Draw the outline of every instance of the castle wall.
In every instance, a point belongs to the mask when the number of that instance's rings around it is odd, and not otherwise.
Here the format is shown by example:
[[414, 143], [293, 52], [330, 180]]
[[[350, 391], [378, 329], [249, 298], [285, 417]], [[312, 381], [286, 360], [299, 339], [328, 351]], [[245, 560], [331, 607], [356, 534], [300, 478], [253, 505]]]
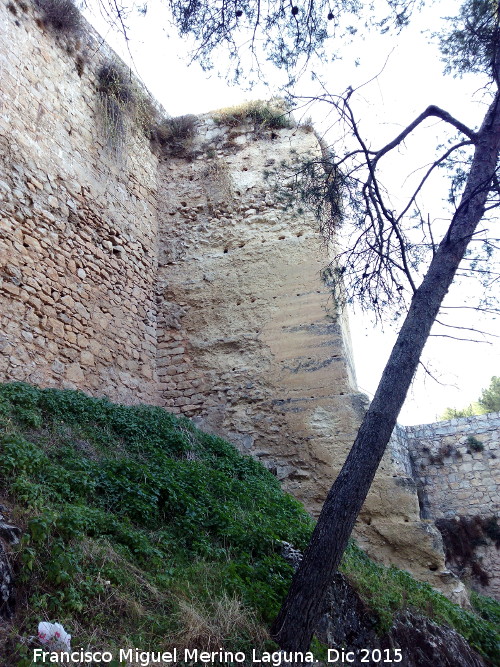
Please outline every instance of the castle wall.
[[130, 130], [126, 135], [126, 146], [120, 155], [110, 144], [97, 90], [97, 71], [112, 54], [90, 27], [76, 37], [58, 37], [41, 25], [37, 12], [23, 3], [0, 4], [0, 99], [0, 205], [1, 219], [0, 256], [0, 378], [80, 389], [126, 402], [156, 401], [155, 370], [156, 345], [154, 292], [156, 269], [156, 160], [145, 137]]
[[[199, 159], [169, 161], [161, 165], [159, 184], [160, 251], [159, 290], [163, 305], [159, 306], [159, 372], [161, 396], [169, 409], [193, 417], [202, 428], [223, 435], [273, 469], [286, 487], [315, 511], [321, 506], [330, 484], [332, 467], [349, 449], [363, 413], [363, 401], [357, 391], [343, 336], [343, 326], [321, 273], [329, 260], [317, 231], [317, 223], [312, 213], [297, 210], [301, 204], [280, 202], [271, 173], [288, 163], [291, 174], [294, 163], [321, 156], [315, 135], [301, 128], [257, 131], [249, 124], [228, 130], [206, 119], [198, 134], [211, 142]], [[178, 318], [172, 318], [172, 303], [178, 304]]]
[[484, 415], [456, 419], [425, 425], [404, 427], [405, 437], [414, 462], [415, 473], [424, 491], [422, 502], [423, 508], [432, 514], [435, 518], [460, 516], [489, 515], [499, 514], [500, 506], [500, 455], [499, 451], [500, 431], [500, 413], [493, 413]]
[[[422, 516], [434, 520], [465, 517], [470, 520], [499, 518], [500, 505], [500, 412], [456, 419], [418, 426], [398, 427], [399, 435], [411, 457], [415, 478], [419, 491]], [[500, 553], [493, 540], [484, 533], [475, 551], [483, 570], [490, 575], [489, 586], [482, 586], [475, 580], [474, 586], [490, 594], [500, 598]]]
[[[20, 2], [0, 6], [0, 76], [2, 80], [0, 118], [0, 222], [0, 380], [23, 380], [45, 386], [76, 388], [126, 403], [147, 402], [159, 404], [234, 442], [242, 451], [257, 456], [312, 513], [317, 513], [352, 443], [364, 410], [364, 398], [357, 392], [351, 360], [347, 319], [338, 313], [322, 274], [329, 260], [314, 219], [297, 201], [286, 199], [274, 173], [321, 152], [313, 133], [301, 128], [270, 130], [244, 125], [223, 128], [208, 118], [199, 120], [198, 136], [184, 156], [155, 155], [143, 129], [127, 114], [111, 128], [98, 87], [98, 70], [113, 54], [88, 25], [79, 36], [59, 37], [41, 25], [36, 11]], [[356, 527], [357, 538], [373, 558], [405, 568], [449, 594], [460, 593], [454, 580], [447, 581], [439, 535], [431, 523], [420, 520], [415, 483], [396, 450], [385, 455]]]

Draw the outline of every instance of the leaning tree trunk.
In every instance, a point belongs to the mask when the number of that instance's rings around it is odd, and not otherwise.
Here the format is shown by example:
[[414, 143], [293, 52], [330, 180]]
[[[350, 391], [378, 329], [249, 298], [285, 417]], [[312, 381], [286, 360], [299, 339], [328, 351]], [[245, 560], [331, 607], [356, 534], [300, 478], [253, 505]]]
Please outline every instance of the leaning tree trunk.
[[339, 564], [358, 514], [364, 502], [404, 401], [432, 326], [470, 240], [484, 214], [486, 201], [496, 168], [500, 147], [500, 101], [497, 93], [476, 136], [474, 155], [464, 192], [446, 235], [441, 242], [421, 284], [414, 294], [408, 313], [383, 373], [374, 398], [358, 432], [356, 439], [343, 467], [327, 497], [303, 560], [293, 579], [288, 595], [272, 628], [272, 635], [282, 649], [290, 651], [307, 651], [319, 616], [325, 591]]

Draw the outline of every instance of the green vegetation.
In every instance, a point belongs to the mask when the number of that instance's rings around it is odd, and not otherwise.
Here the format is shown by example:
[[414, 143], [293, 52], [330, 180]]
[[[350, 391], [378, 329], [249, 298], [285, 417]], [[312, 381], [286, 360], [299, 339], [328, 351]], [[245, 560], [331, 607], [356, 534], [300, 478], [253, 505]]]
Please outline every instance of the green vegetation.
[[[16, 521], [26, 530], [16, 561], [24, 611], [16, 628], [18, 636], [32, 635], [39, 619], [50, 617], [62, 623], [73, 634], [75, 645], [156, 647], [180, 644], [180, 638], [191, 637], [191, 649], [210, 637], [217, 649], [221, 640], [226, 647], [251, 645], [264, 634], [257, 621], [269, 622], [277, 612], [291, 575], [291, 568], [280, 555], [282, 539], [304, 549], [313, 524], [298, 502], [283, 493], [276, 478], [254, 459], [241, 456], [231, 444], [199, 431], [186, 419], [178, 419], [161, 408], [119, 406], [72, 391], [40, 390], [18, 382], [0, 387], [0, 418], [2, 425], [0, 468], [1, 484], [17, 507]], [[220, 619], [228, 614], [241, 620], [225, 625]], [[219, 629], [211, 627], [219, 617]]]
[[492, 598], [484, 596], [472, 591], [470, 597], [472, 606], [481, 617], [495, 625], [500, 625], [500, 603]]
[[[131, 124], [137, 128], [149, 139], [157, 122], [158, 111], [147, 90], [141, 87], [132, 76], [131, 71], [125, 68], [121, 62], [109, 60], [100, 67], [97, 73], [97, 87], [104, 130], [108, 145], [119, 156], [124, 149], [127, 130], [127, 125]], [[77, 61], [77, 71], [79, 66]]]
[[244, 122], [250, 122], [254, 124], [255, 129], [277, 129], [290, 128], [294, 126], [293, 122], [290, 115], [290, 111], [282, 99], [273, 99], [269, 101], [258, 100], [232, 107], [224, 108], [214, 112], [213, 117], [216, 123], [233, 127], [237, 126]]
[[392, 567], [386, 568], [371, 561], [364, 552], [353, 544], [344, 554], [343, 569], [361, 596], [378, 616], [380, 620], [380, 631], [385, 631], [390, 628], [394, 614], [404, 608], [411, 608], [441, 625], [450, 626], [466, 638], [469, 644], [498, 664], [500, 660], [499, 635], [493, 624], [498, 623], [500, 611], [500, 603], [476, 594], [475, 599], [481, 618], [475, 614], [467, 611], [452, 603], [428, 584], [419, 582], [413, 579], [410, 574]]
[[469, 447], [470, 450], [475, 452], [479, 452], [484, 450], [484, 445], [481, 440], [472, 435], [468, 435], [466, 439], [466, 443]]
[[494, 376], [491, 379], [489, 387], [483, 390], [481, 396], [478, 401], [484, 413], [496, 412], [500, 412], [500, 377]]
[[483, 389], [481, 395], [477, 401], [462, 409], [451, 408], [447, 408], [441, 416], [440, 420], [447, 420], [455, 418], [473, 416], [495, 412], [500, 412], [500, 377], [492, 376], [489, 387]]
[[[41, 390], [22, 383], [0, 385], [0, 481], [7, 494], [1, 501], [12, 507], [12, 520], [23, 528], [24, 536], [13, 558], [18, 582], [18, 610], [9, 634], [0, 638], [2, 655], [14, 656], [11, 664], [23, 667], [31, 664], [24, 638], [34, 633], [39, 620], [60, 621], [73, 636], [73, 646], [112, 650], [119, 646], [139, 646], [144, 650], [168, 650], [175, 646], [216, 650], [222, 646], [227, 650], [272, 647], [266, 628], [276, 614], [293, 572], [280, 554], [283, 539], [302, 550], [308, 542], [313, 524], [298, 502], [283, 493], [276, 478], [254, 459], [240, 455], [231, 444], [196, 429], [189, 421], [152, 406], [124, 407], [74, 391]], [[379, 615], [381, 632], [389, 628], [393, 613], [409, 605], [439, 621], [451, 624], [485, 655], [496, 656], [498, 638], [492, 624], [496, 619], [494, 608], [483, 603], [484, 620], [453, 605], [426, 585], [415, 582], [408, 574], [376, 565], [353, 544], [347, 551], [343, 568], [369, 606]]]
[[464, 408], [460, 409], [447, 407], [438, 419], [442, 420], [449, 420], [457, 418], [476, 416], [484, 413], [480, 406], [478, 402], [473, 402]]

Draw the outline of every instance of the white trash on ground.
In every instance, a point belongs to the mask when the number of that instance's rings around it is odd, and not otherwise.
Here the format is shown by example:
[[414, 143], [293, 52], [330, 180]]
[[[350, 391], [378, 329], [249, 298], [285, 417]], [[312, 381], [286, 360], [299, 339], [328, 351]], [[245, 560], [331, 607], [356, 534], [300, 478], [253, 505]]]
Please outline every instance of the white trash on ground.
[[38, 626], [38, 639], [42, 645], [46, 646], [48, 650], [55, 651], [70, 651], [71, 649], [70, 643], [71, 637], [64, 629], [62, 625], [58, 623], [40, 622]]

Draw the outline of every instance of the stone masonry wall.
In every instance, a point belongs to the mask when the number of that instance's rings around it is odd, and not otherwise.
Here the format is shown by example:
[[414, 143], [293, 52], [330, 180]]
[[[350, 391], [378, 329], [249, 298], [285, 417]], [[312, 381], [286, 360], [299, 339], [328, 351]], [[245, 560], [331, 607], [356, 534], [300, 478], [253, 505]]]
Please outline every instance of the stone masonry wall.
[[434, 518], [477, 515], [498, 514], [500, 507], [500, 412], [472, 417], [468, 417], [419, 426], [403, 427], [407, 444], [414, 462], [414, 468], [417, 478], [423, 489], [422, 505]]
[[[190, 147], [187, 157], [161, 162], [159, 183], [160, 231], [158, 326], [158, 371], [162, 401], [170, 410], [189, 416], [203, 428], [228, 438], [243, 451], [259, 458], [308, 509], [317, 514], [352, 444], [366, 405], [364, 397], [357, 392], [351, 360], [347, 321], [337, 311], [329, 288], [321, 278], [329, 256], [319, 237], [315, 218], [296, 202], [292, 206], [279, 200], [272, 172], [292, 172], [293, 166], [308, 158], [321, 156], [315, 135], [302, 128], [267, 131], [248, 124], [230, 128], [218, 126], [206, 117], [199, 126], [199, 145]], [[407, 470], [395, 469], [391, 451], [385, 456], [356, 527], [356, 537], [371, 556], [387, 564], [410, 568], [418, 577], [453, 595], [460, 586], [446, 572], [438, 530], [420, 519], [415, 483]]]
[[[412, 460], [414, 476], [418, 486], [422, 516], [428, 519], [453, 519], [457, 517], [484, 518], [500, 517], [500, 412], [472, 417], [461, 418], [421, 426], [399, 427], [399, 434], [404, 441]], [[483, 569], [491, 576], [489, 585], [485, 588], [474, 582], [476, 587], [484, 590], [489, 594], [500, 598], [500, 553], [494, 544], [485, 536], [486, 544], [480, 545], [476, 552]]]
[[275, 196], [272, 179], [264, 176], [282, 163], [319, 156], [319, 147], [315, 135], [302, 129], [255, 131], [250, 124], [234, 128], [219, 128], [209, 119], [205, 119], [198, 135], [211, 143], [197, 159], [168, 161], [162, 164], [160, 177], [159, 360], [160, 393], [169, 409], [193, 417], [202, 428], [221, 434], [267, 463], [290, 490], [303, 499], [311, 509], [321, 505], [331, 480], [323, 471], [351, 444], [362, 414], [363, 406], [345, 350], [342, 328], [329, 291], [320, 278], [329, 259], [318, 238], [317, 224], [312, 214], [289, 209]]
[[144, 135], [128, 130], [125, 149], [120, 156], [109, 146], [97, 88], [97, 70], [114, 55], [89, 26], [77, 37], [59, 37], [43, 26], [32, 6], [21, 3], [0, 4], [0, 149], [2, 156], [0, 163], [0, 378], [80, 389], [126, 402], [156, 401], [155, 364], [156, 353], [154, 292], [156, 277], [156, 160]]
[[[303, 129], [266, 130], [248, 125], [223, 128], [208, 118], [198, 120], [198, 137], [184, 157], [156, 157], [143, 131], [127, 117], [114, 128], [125, 135], [111, 135], [98, 89], [97, 72], [114, 55], [90, 27], [75, 37], [60, 37], [44, 27], [33, 7], [14, 1], [0, 6], [0, 81], [0, 164], [0, 380], [23, 380], [41, 385], [75, 388], [126, 403], [147, 402], [160, 404], [233, 441], [243, 451], [260, 458], [311, 511], [316, 514], [349, 449], [364, 411], [364, 398], [357, 392], [351, 360], [347, 320], [337, 310], [321, 274], [329, 259], [311, 215], [296, 203], [289, 207], [277, 194], [273, 174], [278, 167], [321, 154], [314, 134]], [[460, 591], [446, 572], [439, 534], [431, 524], [420, 519], [414, 480], [388, 451], [357, 523], [356, 534], [363, 547], [376, 559], [403, 567], [451, 595]]]

